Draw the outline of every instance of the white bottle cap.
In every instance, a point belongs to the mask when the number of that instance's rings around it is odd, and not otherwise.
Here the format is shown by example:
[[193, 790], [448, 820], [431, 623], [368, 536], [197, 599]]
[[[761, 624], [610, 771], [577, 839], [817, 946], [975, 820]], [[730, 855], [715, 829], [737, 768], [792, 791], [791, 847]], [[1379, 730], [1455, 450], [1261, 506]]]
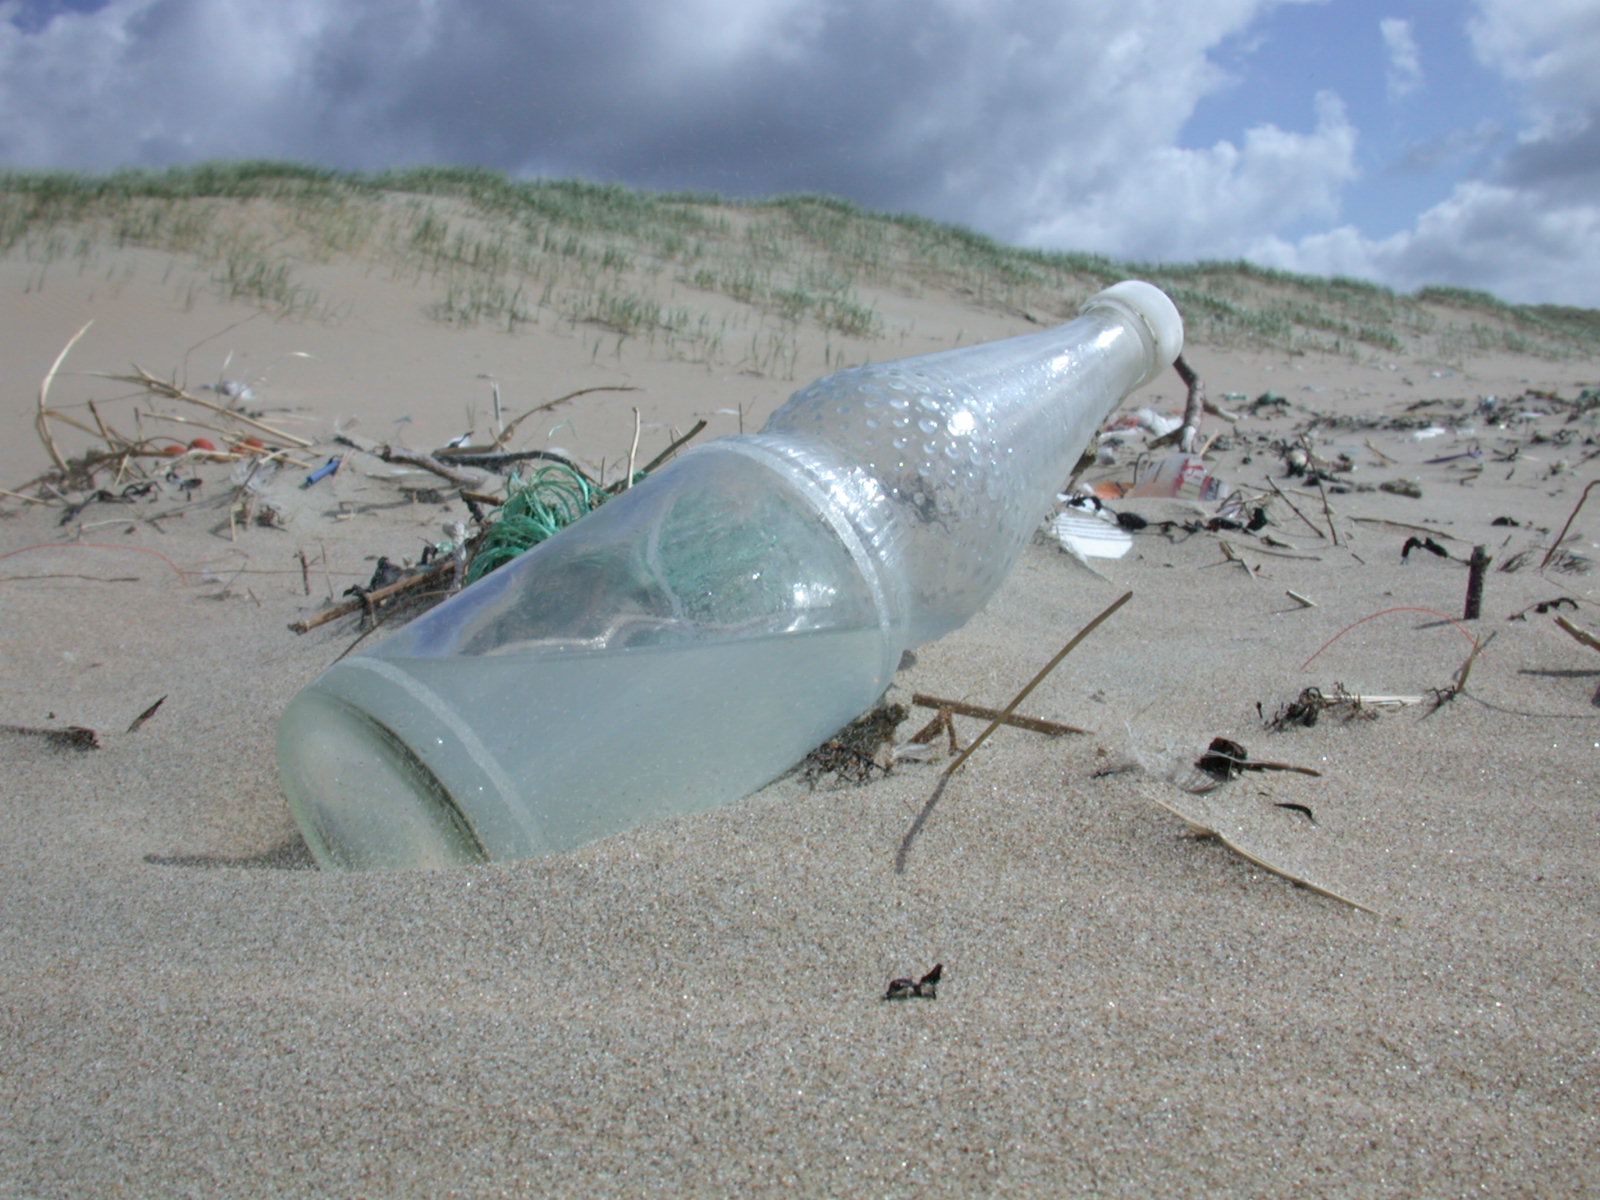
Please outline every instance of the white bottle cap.
[[1182, 318], [1177, 308], [1166, 294], [1154, 285], [1139, 280], [1128, 280], [1116, 284], [1090, 297], [1083, 307], [1084, 311], [1098, 303], [1110, 303], [1131, 312], [1143, 322], [1154, 343], [1156, 364], [1144, 382], [1172, 363], [1183, 350], [1184, 334]]

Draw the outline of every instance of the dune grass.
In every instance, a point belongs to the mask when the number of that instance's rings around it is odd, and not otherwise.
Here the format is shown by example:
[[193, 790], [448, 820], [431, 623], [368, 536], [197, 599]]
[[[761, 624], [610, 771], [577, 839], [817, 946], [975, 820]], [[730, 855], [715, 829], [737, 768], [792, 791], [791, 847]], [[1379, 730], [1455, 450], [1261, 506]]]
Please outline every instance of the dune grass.
[[1372, 357], [1411, 352], [1449, 362], [1496, 349], [1560, 358], [1600, 349], [1600, 313], [1588, 309], [1507, 304], [1484, 293], [1433, 287], [1408, 296], [1359, 280], [1302, 276], [1239, 262], [1155, 264], [1009, 246], [970, 230], [914, 216], [871, 212], [830, 196], [803, 194], [740, 202], [709, 193], [651, 192], [577, 180], [519, 180], [477, 168], [421, 167], [359, 175], [292, 163], [240, 161], [92, 176], [60, 172], [0, 172], [0, 252], [40, 265], [89, 262], [104, 247], [141, 247], [182, 257], [211, 293], [252, 302], [280, 316], [334, 320], [340, 309], [303, 281], [302, 264], [353, 258], [427, 291], [426, 312], [441, 321], [506, 327], [557, 321], [592, 331], [597, 355], [608, 338], [641, 340], [667, 355], [779, 375], [793, 370], [800, 331], [815, 328], [844, 343], [869, 343], [893, 333], [871, 294], [946, 295], [982, 309], [1051, 323], [1071, 316], [1084, 295], [1121, 278], [1142, 277], [1168, 290], [1184, 312], [1191, 340], [1214, 345]]

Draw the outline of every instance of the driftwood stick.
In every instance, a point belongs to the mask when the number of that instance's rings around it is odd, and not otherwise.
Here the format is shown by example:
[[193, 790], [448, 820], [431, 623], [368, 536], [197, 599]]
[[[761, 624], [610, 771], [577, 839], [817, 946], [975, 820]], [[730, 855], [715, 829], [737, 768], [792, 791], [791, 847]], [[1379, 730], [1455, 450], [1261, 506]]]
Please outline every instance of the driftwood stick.
[[988, 707], [955, 700], [943, 699], [916, 692], [912, 697], [913, 705], [947, 711], [962, 715], [994, 721], [1031, 731], [1050, 735], [1073, 734], [1086, 734], [1092, 731], [1065, 724], [1016, 714], [1010, 714]]
[[1180, 353], [1174, 360], [1173, 367], [1188, 389], [1186, 407], [1178, 438], [1179, 448], [1186, 453], [1192, 452], [1202, 415], [1206, 408], [1205, 385], [1198, 375], [1186, 362]]
[[440, 476], [460, 488], [475, 489], [485, 481], [480, 473], [468, 474], [445, 464], [432, 455], [399, 446], [377, 443], [372, 440], [341, 432], [335, 436], [335, 441], [372, 455], [386, 462], [415, 466]]
[[293, 632], [304, 633], [345, 615], [364, 610], [375, 604], [406, 592], [419, 589], [440, 580], [453, 571], [455, 566], [454, 559], [450, 557], [418, 573], [389, 585], [371, 591], [304, 620], [290, 623], [288, 627]]

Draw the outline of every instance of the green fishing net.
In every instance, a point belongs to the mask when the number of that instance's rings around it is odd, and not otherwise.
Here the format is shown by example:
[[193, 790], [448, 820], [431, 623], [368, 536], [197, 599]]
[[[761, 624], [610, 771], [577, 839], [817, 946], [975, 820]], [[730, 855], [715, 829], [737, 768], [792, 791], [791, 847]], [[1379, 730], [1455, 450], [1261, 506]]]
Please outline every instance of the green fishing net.
[[561, 463], [540, 468], [527, 483], [514, 483], [504, 504], [496, 510], [468, 568], [467, 583], [473, 583], [597, 508], [608, 498], [608, 494], [576, 469]]

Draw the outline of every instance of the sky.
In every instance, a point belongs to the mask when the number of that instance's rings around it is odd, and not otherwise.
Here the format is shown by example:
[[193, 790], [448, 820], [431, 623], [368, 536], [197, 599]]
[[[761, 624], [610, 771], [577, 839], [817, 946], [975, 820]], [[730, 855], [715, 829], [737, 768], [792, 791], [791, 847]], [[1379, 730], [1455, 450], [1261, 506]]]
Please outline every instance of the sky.
[[712, 190], [739, 197], [822, 191], [874, 208], [957, 222], [1008, 242], [1156, 263], [1239, 258], [1302, 273], [1355, 276], [1408, 292], [1425, 285], [1469, 286], [1514, 302], [1600, 306], [1600, 0], [645, 0], [0, 0], [0, 166], [98, 171], [219, 159], [277, 158], [361, 171], [425, 163], [473, 164], [524, 177], [576, 176], [649, 188]]

